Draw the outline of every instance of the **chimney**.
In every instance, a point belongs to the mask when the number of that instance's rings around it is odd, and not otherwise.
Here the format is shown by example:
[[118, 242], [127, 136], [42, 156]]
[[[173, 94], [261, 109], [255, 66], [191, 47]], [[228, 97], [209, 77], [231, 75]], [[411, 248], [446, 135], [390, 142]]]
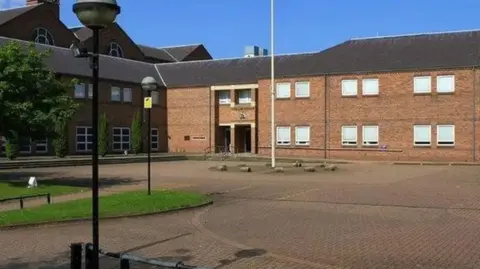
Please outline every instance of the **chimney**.
[[261, 56], [268, 56], [268, 50], [266, 49], [261, 48], [257, 46], [246, 46], [244, 52], [244, 57], [247, 58]]

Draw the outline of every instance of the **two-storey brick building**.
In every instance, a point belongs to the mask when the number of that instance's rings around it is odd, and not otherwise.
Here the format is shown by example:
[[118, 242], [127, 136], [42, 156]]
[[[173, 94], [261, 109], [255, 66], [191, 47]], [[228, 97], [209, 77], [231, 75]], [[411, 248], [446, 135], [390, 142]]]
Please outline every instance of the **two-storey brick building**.
[[[387, 160], [427, 160], [478, 161], [480, 152], [480, 128], [477, 122], [479, 114], [479, 55], [480, 31], [458, 32], [358, 39], [350, 40], [319, 52], [275, 56], [275, 93], [276, 151], [279, 156], [310, 156], [330, 158]], [[101, 32], [101, 61], [100, 110], [108, 115], [112, 129], [111, 150], [121, 152], [130, 148], [130, 126], [134, 112], [144, 113], [141, 105], [144, 94], [139, 84], [144, 76], [153, 76], [158, 80], [160, 90], [154, 95], [153, 128], [144, 135], [152, 135], [152, 149], [162, 152], [171, 151], [198, 152], [229, 150], [264, 155], [270, 154], [271, 132], [271, 110], [270, 57], [261, 56], [249, 58], [213, 59], [203, 45], [157, 48], [137, 44], [116, 24]], [[91, 31], [83, 27], [67, 28], [59, 19], [58, 5], [38, 1], [32, 1], [25, 7], [0, 12], [0, 43], [16, 40], [39, 43], [38, 49], [52, 48], [53, 54], [46, 64], [56, 72], [68, 78], [75, 77], [83, 81], [72, 90], [72, 95], [84, 104], [71, 125], [71, 154], [79, 154], [91, 151], [90, 104], [90, 70], [88, 61], [73, 58], [68, 48], [73, 41], [87, 48], [91, 47]], [[25, 143], [23, 153], [50, 153], [48, 140]]]

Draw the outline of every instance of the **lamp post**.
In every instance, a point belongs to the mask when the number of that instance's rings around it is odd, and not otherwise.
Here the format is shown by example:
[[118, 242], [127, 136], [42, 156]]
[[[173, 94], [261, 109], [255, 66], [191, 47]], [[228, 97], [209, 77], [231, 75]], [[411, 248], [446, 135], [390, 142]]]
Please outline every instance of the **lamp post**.
[[93, 93], [92, 91], [92, 183], [92, 238], [93, 252], [92, 269], [99, 269], [99, 197], [99, 179], [98, 146], [98, 102], [99, 66], [99, 31], [114, 23], [117, 16], [120, 12], [120, 8], [117, 4], [117, 0], [77, 0], [73, 6], [73, 11], [83, 25], [93, 31], [93, 53], [79, 53], [76, 57], [89, 57], [91, 60]]
[[157, 81], [152, 77], [148, 76], [143, 79], [141, 83], [142, 89], [147, 92], [147, 96], [144, 101], [144, 107], [147, 111], [148, 138], [147, 163], [147, 169], [148, 189], [148, 195], [151, 195], [151, 119], [152, 97], [152, 91], [156, 91], [157, 87]]

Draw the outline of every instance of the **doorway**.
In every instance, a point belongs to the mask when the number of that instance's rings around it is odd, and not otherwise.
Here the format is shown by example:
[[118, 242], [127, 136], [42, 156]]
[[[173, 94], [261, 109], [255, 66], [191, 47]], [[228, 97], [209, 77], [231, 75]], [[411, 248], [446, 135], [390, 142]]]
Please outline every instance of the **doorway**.
[[251, 128], [249, 127], [247, 127], [245, 131], [245, 152], [250, 153], [251, 151], [251, 141], [252, 143], [251, 134]]
[[219, 150], [222, 152], [230, 152], [231, 138], [231, 131], [230, 126], [224, 126], [223, 129], [223, 147]]

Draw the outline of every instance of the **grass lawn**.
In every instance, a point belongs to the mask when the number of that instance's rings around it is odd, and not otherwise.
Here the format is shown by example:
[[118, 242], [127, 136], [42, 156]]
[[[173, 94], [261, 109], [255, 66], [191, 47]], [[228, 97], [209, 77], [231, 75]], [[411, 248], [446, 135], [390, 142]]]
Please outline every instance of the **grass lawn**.
[[[147, 195], [146, 191], [135, 191], [131, 192], [127, 192], [100, 197], [100, 217], [133, 215], [137, 214], [159, 212], [190, 206], [199, 205], [208, 201], [207, 197], [201, 194], [190, 193], [175, 191], [152, 191], [151, 197]], [[21, 210], [13, 210], [0, 213], [0, 226], [20, 224], [28, 224], [55, 221], [84, 218], [89, 218], [91, 215], [91, 199], [87, 198], [49, 205], [48, 204], [37, 207], [28, 208]]]
[[2, 182], [0, 180], [0, 199], [29, 195], [44, 193], [49, 193], [53, 196], [72, 193], [79, 192], [87, 189], [81, 187], [73, 186], [51, 185], [43, 185], [40, 180], [37, 188], [27, 188], [27, 182], [21, 185], [17, 182], [10, 182], [6, 181]]

